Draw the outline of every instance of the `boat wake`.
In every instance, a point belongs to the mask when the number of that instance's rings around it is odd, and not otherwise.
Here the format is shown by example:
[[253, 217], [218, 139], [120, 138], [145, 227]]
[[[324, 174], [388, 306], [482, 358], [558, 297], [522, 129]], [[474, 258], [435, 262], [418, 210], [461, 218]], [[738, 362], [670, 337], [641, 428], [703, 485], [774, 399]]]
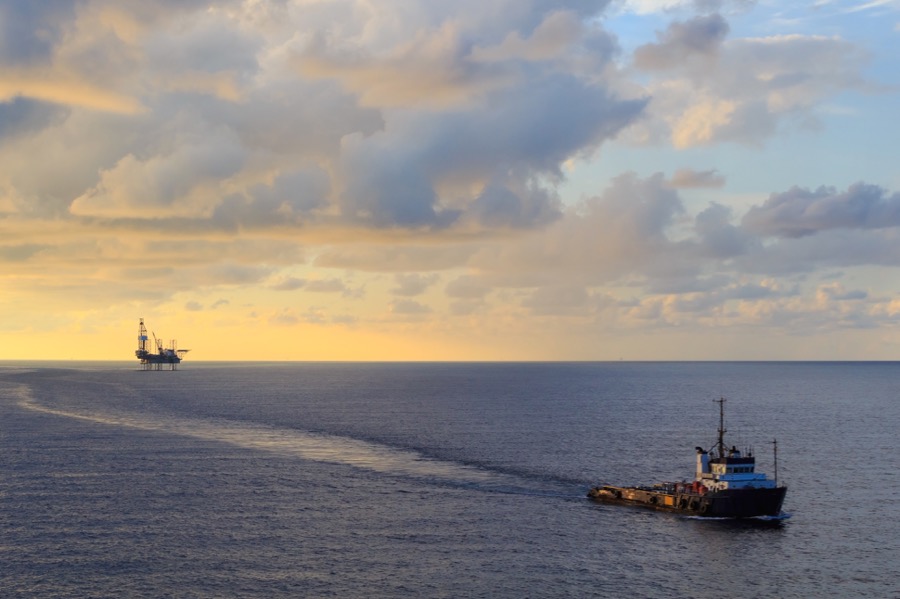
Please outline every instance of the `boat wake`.
[[523, 475], [504, 473], [484, 467], [435, 458], [413, 449], [405, 449], [343, 436], [215, 418], [205, 419], [135, 413], [96, 413], [77, 411], [45, 405], [36, 399], [27, 385], [18, 385], [13, 392], [20, 407], [35, 412], [107, 425], [188, 437], [317, 462], [344, 465], [389, 475], [424, 479], [433, 484], [462, 487], [494, 493], [581, 498], [580, 494], [562, 488], [562, 483], [530, 479]]
[[775, 523], [784, 521], [791, 518], [792, 514], [783, 512], [773, 516], [757, 516], [740, 518], [732, 517], [709, 517], [697, 515], [687, 515], [681, 516], [683, 519], [705, 521], [717, 521], [740, 522], [750, 522], [754, 521]]
[[792, 514], [783, 512], [779, 514], [774, 516], [760, 516], [753, 518], [762, 521], [781, 521], [786, 520], [792, 517]]

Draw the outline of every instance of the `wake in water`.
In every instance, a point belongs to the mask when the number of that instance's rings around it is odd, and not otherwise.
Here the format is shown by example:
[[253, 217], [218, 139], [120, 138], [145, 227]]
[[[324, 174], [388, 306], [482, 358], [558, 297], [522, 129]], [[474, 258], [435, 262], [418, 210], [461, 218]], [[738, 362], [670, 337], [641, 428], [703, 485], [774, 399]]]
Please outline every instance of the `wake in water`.
[[229, 444], [234, 446], [319, 462], [344, 465], [390, 475], [425, 479], [432, 483], [471, 488], [482, 491], [539, 496], [582, 497], [560, 489], [535, 489], [533, 480], [480, 467], [430, 457], [420, 452], [342, 436], [265, 426], [223, 419], [203, 419], [144, 414], [84, 413], [44, 405], [35, 398], [27, 385], [16, 385], [12, 392], [21, 408], [42, 413], [112, 426], [164, 433]]
[[773, 516], [756, 516], [744, 518], [724, 517], [714, 517], [696, 516], [690, 515], [681, 517], [688, 520], [708, 521], [713, 522], [715, 521], [741, 523], [750, 523], [754, 522], [776, 524], [783, 522], [792, 517], [792, 514], [783, 512]]

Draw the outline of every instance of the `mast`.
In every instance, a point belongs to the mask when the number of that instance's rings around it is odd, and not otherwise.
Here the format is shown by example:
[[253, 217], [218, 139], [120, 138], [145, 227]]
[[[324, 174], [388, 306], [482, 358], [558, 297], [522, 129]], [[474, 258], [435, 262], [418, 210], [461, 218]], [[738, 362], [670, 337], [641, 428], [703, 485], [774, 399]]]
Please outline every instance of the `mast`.
[[774, 467], [774, 478], [775, 486], [778, 487], [778, 474], [777, 451], [777, 439], [773, 439], [772, 443], [773, 445]]
[[720, 400], [714, 400], [714, 402], [719, 404], [720, 408], [720, 422], [718, 430], [718, 439], [717, 443], [718, 451], [718, 458], [725, 458], [724, 434], [726, 430], [724, 426], [724, 408], [725, 398], [720, 398]]

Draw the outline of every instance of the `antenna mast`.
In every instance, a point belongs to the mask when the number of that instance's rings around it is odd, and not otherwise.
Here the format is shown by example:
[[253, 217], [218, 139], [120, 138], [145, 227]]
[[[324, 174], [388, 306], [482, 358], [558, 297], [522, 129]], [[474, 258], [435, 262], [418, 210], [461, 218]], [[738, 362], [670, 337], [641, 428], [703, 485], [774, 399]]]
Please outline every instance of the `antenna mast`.
[[774, 467], [774, 479], [776, 487], [778, 486], [778, 473], [777, 450], [777, 439], [773, 439], [772, 443], [773, 445]]
[[718, 439], [717, 443], [718, 451], [718, 458], [725, 458], [724, 433], [727, 432], [724, 426], [724, 408], [725, 398], [720, 398], [720, 400], [714, 400], [714, 402], [719, 404], [720, 408], [720, 422], [718, 430]]

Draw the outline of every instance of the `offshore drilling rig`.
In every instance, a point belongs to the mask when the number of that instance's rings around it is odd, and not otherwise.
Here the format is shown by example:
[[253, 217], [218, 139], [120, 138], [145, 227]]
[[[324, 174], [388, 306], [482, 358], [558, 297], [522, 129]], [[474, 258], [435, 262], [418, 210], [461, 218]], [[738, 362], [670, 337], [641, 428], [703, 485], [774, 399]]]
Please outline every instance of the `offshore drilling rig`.
[[177, 370], [177, 365], [181, 362], [184, 355], [191, 350], [183, 349], [177, 349], [176, 341], [172, 340], [168, 348], [163, 348], [163, 341], [157, 339], [155, 333], [152, 333], [153, 337], [153, 342], [157, 353], [151, 353], [148, 349], [149, 339], [143, 318], [141, 317], [139, 327], [138, 344], [138, 348], [135, 352], [136, 357], [140, 360], [141, 370], [164, 370], [163, 365], [168, 365], [168, 370]]

